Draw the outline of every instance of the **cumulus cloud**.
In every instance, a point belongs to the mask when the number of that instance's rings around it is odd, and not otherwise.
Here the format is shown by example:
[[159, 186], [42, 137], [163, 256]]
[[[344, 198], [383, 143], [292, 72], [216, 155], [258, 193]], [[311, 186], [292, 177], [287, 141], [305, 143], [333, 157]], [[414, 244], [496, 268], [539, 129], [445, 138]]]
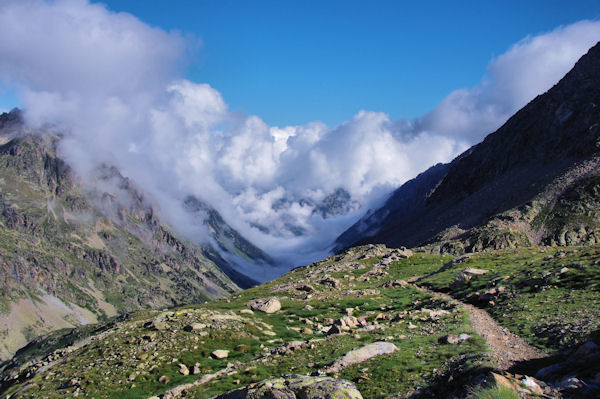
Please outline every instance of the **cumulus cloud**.
[[435, 109], [419, 120], [416, 125], [418, 130], [427, 130], [473, 143], [478, 141], [486, 134], [495, 130], [503, 124], [511, 115], [538, 95], [548, 90], [564, 76], [581, 56], [600, 39], [600, 21], [581, 21], [564, 27], [560, 27], [548, 33], [535, 36], [528, 36], [514, 45], [506, 52], [493, 59], [488, 65], [487, 72], [479, 86], [471, 89], [459, 89], [447, 96]]
[[454, 91], [426, 116], [413, 120], [391, 121], [385, 113], [362, 111], [335, 128], [316, 121], [302, 126], [271, 127], [258, 117], [230, 110], [219, 92], [209, 85], [184, 80], [180, 68], [187, 43], [179, 35], [152, 28], [128, 14], [111, 12], [101, 5], [82, 0], [19, 0], [0, 4], [0, 78], [4, 84], [18, 89], [30, 124], [50, 123], [65, 134], [61, 149], [84, 177], [100, 163], [114, 164], [159, 204], [164, 217], [192, 240], [209, 240], [209, 236], [196, 219], [187, 217], [182, 201], [191, 194], [214, 206], [234, 228], [280, 260], [285, 267], [306, 263], [323, 256], [334, 238], [359, 218], [364, 211], [382, 201], [392, 190], [436, 162], [446, 162], [504, 122], [513, 112], [557, 81], [600, 36], [600, 23], [585, 21], [542, 35], [526, 38], [492, 61], [479, 87]]

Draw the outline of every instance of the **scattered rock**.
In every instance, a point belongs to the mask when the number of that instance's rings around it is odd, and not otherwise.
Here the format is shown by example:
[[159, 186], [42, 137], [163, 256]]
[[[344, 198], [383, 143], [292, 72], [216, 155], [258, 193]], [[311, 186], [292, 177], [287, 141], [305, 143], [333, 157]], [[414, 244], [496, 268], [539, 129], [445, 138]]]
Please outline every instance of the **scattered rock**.
[[247, 304], [247, 306], [256, 311], [261, 311], [267, 313], [273, 313], [281, 309], [281, 303], [277, 297], [272, 297], [268, 298], [261, 298], [250, 301]]
[[244, 309], [240, 310], [240, 313], [245, 314], [254, 314], [254, 312], [252, 310], [248, 309]]
[[409, 283], [403, 280], [390, 280], [382, 285], [383, 288], [403, 287], [408, 287], [409, 285]]
[[168, 324], [164, 321], [160, 320], [162, 321], [154, 321], [152, 324], [152, 328], [153, 328], [158, 331], [164, 330], [168, 329]]
[[303, 327], [300, 332], [303, 334], [307, 335], [311, 335], [313, 334], [313, 330], [307, 327]]
[[438, 343], [443, 344], [451, 344], [453, 345], [458, 344], [471, 338], [471, 336], [467, 334], [453, 335], [455, 334], [449, 334], [444, 336], [443, 336], [438, 339]]
[[316, 291], [314, 287], [310, 285], [302, 285], [296, 288], [298, 289], [298, 290], [306, 292], [312, 292]]
[[341, 326], [333, 324], [327, 331], [327, 333], [328, 335], [339, 334], [343, 332]]
[[343, 316], [343, 317], [339, 319], [334, 322], [334, 325], [340, 326], [342, 330], [345, 330], [357, 328], [359, 326], [359, 322], [357, 318], [353, 316]]
[[432, 318], [437, 318], [442, 316], [446, 316], [452, 314], [448, 311], [443, 309], [433, 310], [425, 308], [421, 308], [423, 309], [420, 309], [421, 312], [426, 313]]
[[458, 336], [459, 342], [465, 341], [470, 339], [471, 337], [471, 336], [465, 333], [463, 333]]
[[340, 286], [340, 284], [338, 280], [329, 276], [319, 281], [320, 284], [327, 285], [333, 288], [339, 288]]
[[469, 267], [470, 268], [466, 268], [462, 273], [469, 274], [473, 276], [477, 275], [481, 275], [485, 274], [489, 272], [489, 270], [473, 268]]
[[335, 398], [338, 399], [362, 399], [362, 396], [353, 383], [345, 380], [337, 379], [326, 377], [300, 376], [294, 375], [264, 381], [236, 390], [217, 396], [215, 399], [319, 399]]

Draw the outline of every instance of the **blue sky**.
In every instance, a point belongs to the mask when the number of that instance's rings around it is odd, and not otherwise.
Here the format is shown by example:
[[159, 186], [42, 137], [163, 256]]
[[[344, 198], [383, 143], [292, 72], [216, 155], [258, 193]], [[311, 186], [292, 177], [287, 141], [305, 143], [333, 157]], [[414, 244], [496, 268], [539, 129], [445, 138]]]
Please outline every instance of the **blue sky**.
[[318, 119], [332, 126], [348, 119], [361, 109], [387, 112], [392, 119], [422, 116], [455, 88], [471, 88], [480, 81], [491, 58], [505, 52], [511, 45], [528, 35], [535, 35], [583, 19], [600, 18], [600, 2], [595, 0], [559, 1], [369, 1], [241, 1], [223, 0], [217, 1], [112, 0], [103, 2], [112, 10], [129, 12], [151, 25], [192, 35], [203, 42], [189, 61], [187, 76], [192, 81], [208, 83], [221, 92], [231, 109], [259, 115], [269, 124], [281, 126], [301, 124]]

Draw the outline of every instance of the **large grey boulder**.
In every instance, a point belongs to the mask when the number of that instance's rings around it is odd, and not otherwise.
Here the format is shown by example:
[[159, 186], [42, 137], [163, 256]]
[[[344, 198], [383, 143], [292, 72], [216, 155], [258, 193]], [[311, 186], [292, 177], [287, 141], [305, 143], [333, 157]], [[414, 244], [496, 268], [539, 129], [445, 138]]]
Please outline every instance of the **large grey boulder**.
[[248, 307], [255, 311], [261, 311], [267, 313], [273, 313], [281, 309], [281, 303], [277, 297], [272, 297], [268, 298], [261, 298], [252, 300], [247, 303]]
[[387, 342], [375, 342], [353, 350], [336, 360], [331, 367], [326, 370], [327, 373], [336, 373], [349, 366], [354, 364], [361, 363], [376, 356], [392, 353], [398, 349], [394, 344]]
[[363, 398], [352, 382], [345, 380], [316, 376], [305, 376], [294, 375], [274, 379], [266, 380], [237, 390], [231, 391], [213, 398], [214, 399], [361, 399]]

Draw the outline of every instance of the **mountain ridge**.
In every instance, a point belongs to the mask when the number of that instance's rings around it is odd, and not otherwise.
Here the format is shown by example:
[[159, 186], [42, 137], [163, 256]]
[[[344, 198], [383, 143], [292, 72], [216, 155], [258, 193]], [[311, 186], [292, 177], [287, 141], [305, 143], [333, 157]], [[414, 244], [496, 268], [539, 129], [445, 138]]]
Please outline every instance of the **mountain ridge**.
[[[445, 166], [446, 172], [435, 174], [433, 181], [424, 181], [442, 166], [436, 166], [396, 190], [385, 205], [371, 214], [379, 215], [380, 227], [369, 225], [368, 218], [363, 218], [336, 239], [336, 250], [358, 243], [384, 243], [391, 246], [415, 246], [430, 243], [445, 235], [445, 240], [455, 239], [465, 241], [462, 246], [471, 247], [476, 240], [474, 228], [483, 226], [495, 216], [528, 204], [533, 209], [532, 203], [553, 181], [570, 175], [571, 184], [593, 172], [599, 147], [600, 93], [597, 83], [600, 79], [600, 45], [596, 44], [580, 59], [569, 73], [547, 92], [538, 96], [508, 120], [504, 125]], [[515, 234], [514, 241], [527, 245], [549, 241], [548, 237], [534, 238], [543, 226], [531, 227], [523, 237], [516, 228], [506, 228], [504, 233]], [[411, 202], [415, 211], [408, 215], [399, 211], [395, 202]], [[410, 186], [420, 185], [432, 191], [412, 193]], [[361, 229], [378, 232], [368, 237], [360, 234]], [[588, 170], [579, 177], [571, 171]], [[531, 215], [521, 215], [515, 225]], [[553, 202], [556, 198], [547, 200]]]
[[94, 172], [93, 183], [82, 180], [56, 152], [61, 138], [44, 131], [33, 131], [24, 127], [19, 109], [0, 115], [0, 289], [0, 357], [5, 358], [40, 334], [60, 328], [72, 328], [82, 324], [95, 323], [120, 314], [143, 308], [160, 308], [191, 303], [198, 303], [237, 291], [238, 284], [244, 287], [255, 285], [256, 281], [241, 273], [221, 254], [228, 250], [250, 261], [268, 265], [272, 260], [226, 224], [214, 209], [204, 206], [211, 217], [207, 221], [215, 233], [215, 242], [223, 246], [199, 245], [182, 238], [161, 220], [157, 211], [132, 181], [122, 175], [114, 166], [102, 165]]

